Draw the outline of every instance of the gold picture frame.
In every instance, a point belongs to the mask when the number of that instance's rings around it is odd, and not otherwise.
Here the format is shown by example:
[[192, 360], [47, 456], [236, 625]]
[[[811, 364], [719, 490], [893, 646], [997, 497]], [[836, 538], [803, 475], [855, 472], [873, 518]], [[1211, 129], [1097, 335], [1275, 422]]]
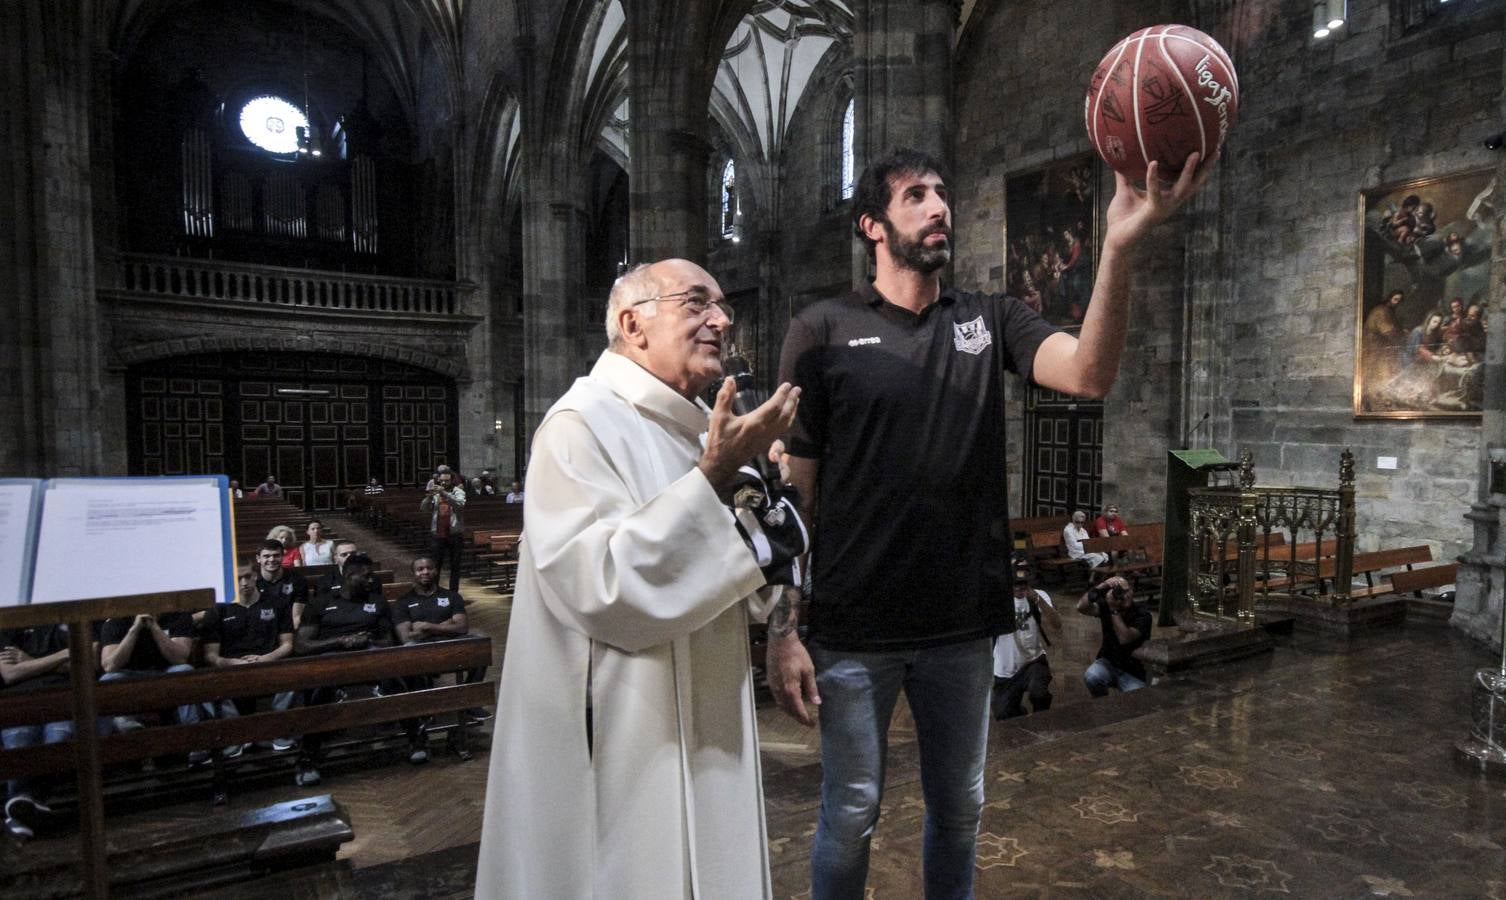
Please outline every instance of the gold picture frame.
[[1489, 326], [1490, 260], [1494, 234], [1494, 168], [1478, 168], [1447, 175], [1393, 183], [1359, 192], [1360, 242], [1358, 254], [1353, 408], [1355, 419], [1479, 419], [1482, 409], [1486, 334]]

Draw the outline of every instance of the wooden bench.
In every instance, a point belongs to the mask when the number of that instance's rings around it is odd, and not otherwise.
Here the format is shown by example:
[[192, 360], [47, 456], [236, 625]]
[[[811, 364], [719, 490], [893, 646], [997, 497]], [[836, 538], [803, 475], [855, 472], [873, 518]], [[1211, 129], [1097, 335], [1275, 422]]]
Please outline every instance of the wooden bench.
[[1399, 594], [1412, 593], [1419, 599], [1424, 599], [1422, 591], [1432, 588], [1439, 588], [1456, 583], [1458, 563], [1449, 563], [1441, 565], [1413, 568], [1392, 573], [1391, 582], [1394, 592]]
[[1086, 539], [1083, 543], [1084, 551], [1091, 553], [1104, 553], [1110, 555], [1110, 563], [1093, 570], [1094, 574], [1101, 574], [1106, 577], [1116, 575], [1151, 576], [1159, 574], [1162, 566], [1164, 527], [1161, 523], [1146, 523], [1128, 527], [1128, 533], [1109, 537], [1095, 537]]
[[1060, 528], [1038, 529], [1030, 533], [1025, 550], [1029, 564], [1044, 576], [1051, 575], [1058, 583], [1066, 583], [1070, 577], [1087, 573], [1089, 569], [1087, 562], [1081, 559], [1073, 559], [1067, 555]]
[[[1386, 570], [1405, 567], [1409, 571], [1415, 564], [1432, 562], [1432, 550], [1427, 544], [1407, 547], [1357, 553], [1352, 557], [1351, 578], [1363, 576], [1367, 584], [1361, 588], [1351, 587], [1348, 593], [1352, 599], [1366, 599], [1394, 593], [1393, 581], [1376, 582], [1376, 576]], [[1282, 590], [1291, 585], [1300, 586], [1305, 581], [1311, 583], [1317, 591], [1322, 592], [1325, 582], [1331, 582], [1337, 574], [1337, 556], [1326, 556], [1307, 560], [1308, 565], [1293, 576], [1272, 579], [1269, 584], [1270, 589]]]
[[[202, 669], [125, 682], [96, 683], [94, 690], [98, 715], [115, 716], [238, 697], [269, 696], [280, 692], [376, 682], [391, 678], [461, 672], [492, 664], [492, 642], [488, 636], [468, 636], [419, 644], [334, 653], [214, 669]], [[230, 769], [246, 760], [223, 760], [217, 748], [270, 740], [286, 735], [328, 731], [454, 712], [496, 702], [490, 682], [438, 686], [386, 696], [279, 711], [271, 710], [186, 725], [167, 725], [111, 735], [98, 741], [100, 762], [118, 763], [201, 750], [214, 750], [215, 800], [222, 803], [227, 793], [224, 778]], [[71, 689], [0, 693], [0, 727], [71, 719]], [[0, 770], [10, 775], [38, 775], [72, 773], [75, 759], [71, 742], [0, 751]], [[459, 748], [464, 753], [466, 732], [463, 726], [455, 730]]]

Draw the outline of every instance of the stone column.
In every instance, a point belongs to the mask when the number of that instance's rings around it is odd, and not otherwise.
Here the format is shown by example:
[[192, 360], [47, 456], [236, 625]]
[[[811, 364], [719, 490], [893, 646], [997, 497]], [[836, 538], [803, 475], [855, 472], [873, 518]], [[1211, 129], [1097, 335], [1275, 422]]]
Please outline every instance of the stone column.
[[680, 256], [704, 264], [707, 253], [707, 169], [712, 148], [709, 139], [709, 103], [714, 76], [727, 36], [720, 33], [717, 0], [626, 0], [624, 7], [628, 40], [628, 72], [631, 119], [629, 129], [630, 257], [635, 263]]
[[[858, 171], [898, 146], [931, 153], [950, 168], [953, 158], [954, 111], [953, 106], [953, 50], [961, 5], [953, 0], [870, 0], [854, 5], [855, 165]], [[868, 280], [869, 260], [861, 242], [853, 241], [853, 284]]]
[[0, 86], [0, 135], [7, 165], [0, 167], [0, 219], [6, 223], [6, 236], [0, 239], [0, 297], [6, 298], [6, 327], [0, 329], [0, 419], [10, 424], [0, 442], [0, 475], [48, 476], [101, 474], [102, 458], [98, 427], [101, 350], [96, 306], [90, 153], [91, 86], [94, 76], [87, 5], [56, 4], [42, 0], [22, 0], [0, 15]]

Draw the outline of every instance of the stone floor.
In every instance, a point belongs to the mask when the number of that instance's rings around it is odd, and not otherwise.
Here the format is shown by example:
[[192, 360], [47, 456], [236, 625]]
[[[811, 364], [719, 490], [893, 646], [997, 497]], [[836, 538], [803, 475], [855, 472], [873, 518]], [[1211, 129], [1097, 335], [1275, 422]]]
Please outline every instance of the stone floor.
[[[1090, 701], [1077, 677], [1096, 646], [1096, 622], [1066, 613], [1067, 634], [1052, 649], [1058, 703], [1047, 713], [996, 724], [991, 735], [985, 808], [978, 849], [977, 897], [1203, 897], [1281, 895], [1308, 897], [1483, 897], [1506, 900], [1506, 781], [1483, 781], [1453, 763], [1452, 744], [1467, 733], [1469, 675], [1493, 656], [1440, 625], [1412, 625], [1347, 641], [1299, 634], [1283, 638], [1272, 654], [1168, 680], [1135, 694]], [[350, 810], [357, 838], [342, 851], [340, 863], [219, 892], [223, 897], [467, 897], [473, 877], [486, 761], [482, 753], [467, 764], [442, 756], [428, 766], [335, 774], [322, 787]], [[776, 898], [806, 897], [809, 850], [820, 772], [816, 734], [791, 722], [765, 701], [759, 712]], [[923, 814], [912, 724], [902, 704], [894, 724], [884, 810], [873, 847], [871, 897], [919, 897], [919, 855]], [[468, 584], [477, 624], [505, 632], [507, 602]], [[240, 792], [236, 806], [263, 804], [302, 795], [291, 785]], [[110, 816], [112, 831], [184, 814], [180, 808]], [[392, 798], [444, 797], [434, 810], [393, 809]]]

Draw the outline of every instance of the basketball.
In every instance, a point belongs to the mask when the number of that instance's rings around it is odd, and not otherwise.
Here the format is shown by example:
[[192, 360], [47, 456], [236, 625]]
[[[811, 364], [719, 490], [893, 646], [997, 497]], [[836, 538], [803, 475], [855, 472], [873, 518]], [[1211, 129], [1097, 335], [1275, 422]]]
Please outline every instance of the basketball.
[[1086, 127], [1095, 149], [1110, 166], [1133, 181], [1143, 181], [1150, 161], [1159, 161], [1162, 177], [1176, 177], [1190, 153], [1197, 152], [1206, 160], [1220, 148], [1237, 118], [1239, 99], [1238, 79], [1229, 55], [1213, 38], [1198, 30], [1183, 25], [1159, 25], [1137, 30], [1114, 45], [1098, 65], [1090, 81], [1085, 102]]

